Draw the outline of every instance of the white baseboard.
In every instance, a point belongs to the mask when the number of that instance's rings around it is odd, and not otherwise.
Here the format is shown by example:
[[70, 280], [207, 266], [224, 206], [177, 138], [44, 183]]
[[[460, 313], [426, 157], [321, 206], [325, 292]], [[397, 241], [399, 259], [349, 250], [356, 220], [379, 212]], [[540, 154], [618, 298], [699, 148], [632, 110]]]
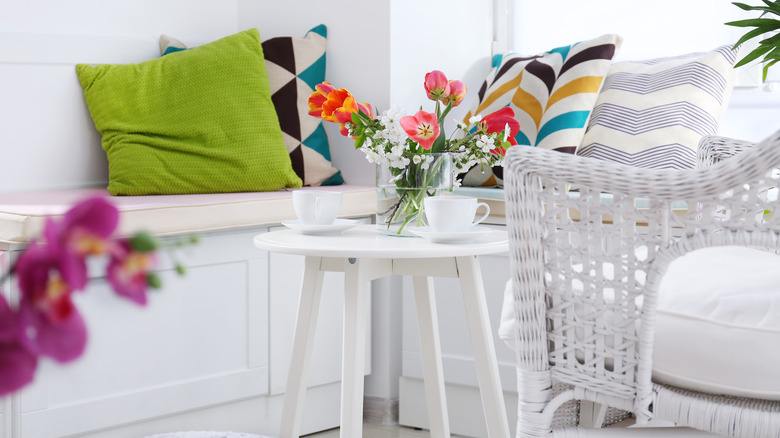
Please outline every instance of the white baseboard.
[[[178, 414], [81, 435], [78, 438], [137, 438], [155, 434], [183, 431], [194, 431], [205, 430], [243, 432], [269, 436], [279, 436], [281, 414], [284, 394], [275, 396], [259, 397]], [[314, 387], [307, 390], [301, 429], [301, 434], [309, 434], [338, 427], [340, 407], [340, 382]]]
[[399, 418], [399, 399], [386, 399], [375, 397], [364, 397], [364, 403], [363, 418], [365, 423], [388, 425], [393, 425], [398, 424]]

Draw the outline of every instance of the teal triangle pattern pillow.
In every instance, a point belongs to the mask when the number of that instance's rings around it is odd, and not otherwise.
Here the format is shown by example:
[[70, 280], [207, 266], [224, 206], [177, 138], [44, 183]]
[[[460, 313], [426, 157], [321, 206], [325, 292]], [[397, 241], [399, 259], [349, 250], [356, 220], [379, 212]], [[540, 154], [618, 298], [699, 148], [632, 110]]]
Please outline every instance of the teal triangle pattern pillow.
[[[271, 38], [262, 42], [264, 60], [270, 87], [272, 100], [277, 113], [285, 144], [295, 172], [302, 180], [305, 186], [338, 185], [345, 183], [340, 171], [332, 165], [329, 143], [322, 120], [308, 115], [307, 101], [315, 86], [325, 80], [327, 36], [327, 27], [322, 24], [308, 31], [303, 38], [291, 37], [286, 36]], [[164, 55], [187, 49], [186, 45], [173, 37], [163, 35], [160, 39], [160, 51]]]

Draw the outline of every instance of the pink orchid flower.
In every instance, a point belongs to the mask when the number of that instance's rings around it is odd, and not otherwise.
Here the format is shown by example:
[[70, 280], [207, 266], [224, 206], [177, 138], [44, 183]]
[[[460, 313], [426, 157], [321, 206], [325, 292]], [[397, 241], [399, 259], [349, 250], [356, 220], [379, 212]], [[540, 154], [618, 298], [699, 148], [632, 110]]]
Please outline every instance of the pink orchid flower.
[[80, 356], [83, 352], [86, 345], [87, 335], [84, 322], [71, 300], [72, 289], [65, 279], [74, 275], [67, 270], [73, 268], [74, 264], [62, 263], [70, 258], [58, 245], [50, 245], [42, 246], [33, 242], [17, 261], [16, 269], [21, 296], [18, 312], [21, 342], [31, 354], [48, 356], [59, 362], [68, 362]]
[[61, 248], [64, 279], [73, 290], [82, 290], [87, 283], [87, 271], [85, 259], [89, 255], [100, 255], [106, 253], [110, 245], [109, 238], [117, 227], [119, 219], [119, 211], [103, 197], [93, 197], [77, 203], [67, 212], [59, 223], [50, 219], [45, 223], [44, 236], [48, 245]]
[[425, 80], [424, 84], [427, 95], [430, 100], [444, 100], [450, 93], [450, 85], [444, 73], [438, 70], [431, 71], [425, 75]]
[[11, 309], [4, 297], [0, 294], [0, 373], [3, 377], [0, 381], [0, 396], [13, 392], [32, 382], [37, 365], [37, 357], [25, 349], [19, 341], [19, 331], [17, 318]]
[[467, 92], [467, 89], [464, 83], [458, 80], [450, 80], [449, 83], [449, 94], [441, 101], [445, 105], [452, 101], [452, 106], [455, 107], [459, 105], [463, 100]]
[[400, 118], [399, 122], [401, 126], [410, 138], [418, 143], [423, 149], [430, 150], [433, 144], [438, 137], [440, 132], [440, 128], [438, 124], [437, 116], [435, 114], [426, 112], [421, 110], [412, 116], [405, 116]]
[[[520, 124], [515, 118], [514, 110], [507, 106], [484, 117], [480, 123], [479, 129], [484, 130], [489, 134], [503, 131], [508, 129], [507, 140], [511, 145], [518, 145], [515, 137], [518, 133], [520, 128]], [[498, 153], [504, 154], [505, 152], [503, 148], [496, 148]]]
[[143, 305], [147, 304], [147, 289], [149, 285], [148, 278], [149, 272], [155, 261], [154, 253], [135, 251], [128, 240], [124, 239], [113, 248], [107, 270], [107, 279], [117, 294], [133, 301], [138, 304]]

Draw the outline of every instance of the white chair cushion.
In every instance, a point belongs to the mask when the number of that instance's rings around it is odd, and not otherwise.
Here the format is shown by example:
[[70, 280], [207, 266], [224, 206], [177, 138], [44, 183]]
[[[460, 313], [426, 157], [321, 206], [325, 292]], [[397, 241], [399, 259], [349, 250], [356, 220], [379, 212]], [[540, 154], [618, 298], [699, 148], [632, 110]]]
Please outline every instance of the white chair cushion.
[[[293, 190], [281, 190], [269, 192], [146, 196], [123, 196], [109, 197], [122, 214], [118, 234], [126, 235], [141, 229], [160, 235], [203, 232], [272, 224], [296, 218], [290, 198]], [[74, 202], [92, 196], [110, 196], [105, 189], [76, 189], [74, 190], [0, 193], [0, 248], [9, 244], [23, 244], [40, 234], [47, 216], [61, 216]], [[294, 190], [315, 190], [338, 191], [343, 193], [341, 217], [370, 215], [375, 212], [375, 187], [341, 185], [322, 187], [306, 187]]]
[[[662, 281], [660, 288], [654, 346], [653, 381], [705, 392], [764, 399], [780, 400], [780, 380], [776, 375], [780, 361], [780, 256], [762, 251], [740, 247], [714, 247], [691, 252], [672, 263]], [[515, 345], [515, 323], [513, 297], [511, 282], [506, 284], [499, 335], [512, 349]]]
[[762, 251], [740, 247], [715, 247], [692, 252], [673, 262], [661, 283], [654, 354], [653, 379], [659, 382], [706, 392], [765, 399], [780, 400], [780, 379], [777, 374], [780, 355], [780, 256]]

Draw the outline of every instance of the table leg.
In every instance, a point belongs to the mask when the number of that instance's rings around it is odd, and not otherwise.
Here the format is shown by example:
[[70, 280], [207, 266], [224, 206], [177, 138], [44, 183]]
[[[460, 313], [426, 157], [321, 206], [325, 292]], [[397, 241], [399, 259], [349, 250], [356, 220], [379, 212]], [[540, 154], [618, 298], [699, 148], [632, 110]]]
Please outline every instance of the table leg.
[[457, 267], [460, 279], [473, 351], [475, 356], [475, 362], [488, 432], [488, 436], [492, 438], [509, 438], [509, 428], [502, 389], [499, 376], [494, 345], [490, 325], [480, 267], [476, 256], [456, 257]]
[[432, 277], [413, 276], [414, 292], [422, 355], [426, 401], [428, 409], [431, 437], [450, 437], [450, 432], [446, 402], [438, 327], [438, 322]]
[[312, 349], [320, 302], [324, 274], [320, 269], [322, 258], [306, 256], [305, 265], [293, 344], [292, 354], [283, 406], [280, 434], [281, 438], [297, 438], [300, 434], [302, 415]]
[[363, 411], [364, 372], [367, 320], [366, 297], [369, 292], [368, 283], [370, 279], [371, 261], [367, 260], [349, 259], [345, 267], [345, 297], [343, 335], [342, 382], [340, 432], [340, 438], [358, 438], [362, 437]]

